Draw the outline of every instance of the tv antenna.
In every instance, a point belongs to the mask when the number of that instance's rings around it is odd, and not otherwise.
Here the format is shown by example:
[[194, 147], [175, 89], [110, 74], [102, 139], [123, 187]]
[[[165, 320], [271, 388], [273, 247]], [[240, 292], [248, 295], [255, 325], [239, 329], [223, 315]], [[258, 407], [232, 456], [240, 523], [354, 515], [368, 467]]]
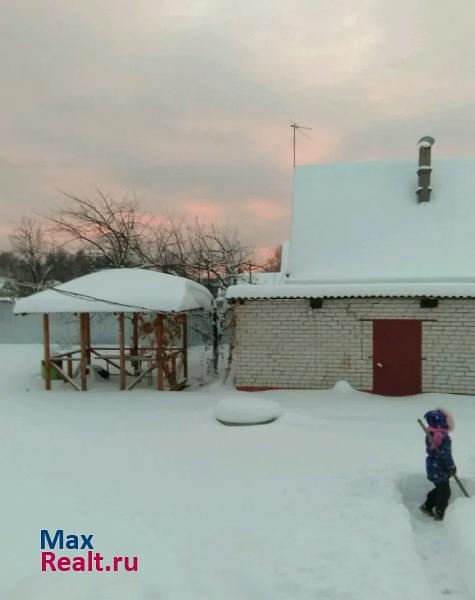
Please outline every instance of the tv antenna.
[[[299, 125], [294, 122], [290, 125], [293, 130], [293, 165], [295, 168], [296, 164], [296, 131], [299, 130], [305, 129], [306, 130], [310, 130], [313, 128]], [[300, 131], [301, 134], [308, 139], [312, 139], [309, 136], [302, 131]]]

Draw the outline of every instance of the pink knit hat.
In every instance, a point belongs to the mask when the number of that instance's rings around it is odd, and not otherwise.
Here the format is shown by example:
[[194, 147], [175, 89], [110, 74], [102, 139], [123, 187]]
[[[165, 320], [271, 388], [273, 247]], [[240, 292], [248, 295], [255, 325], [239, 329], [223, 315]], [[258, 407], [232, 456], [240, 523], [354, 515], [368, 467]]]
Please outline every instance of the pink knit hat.
[[453, 430], [455, 425], [453, 416], [452, 415], [448, 410], [444, 408], [438, 407], [437, 410], [440, 410], [446, 417], [449, 431]]

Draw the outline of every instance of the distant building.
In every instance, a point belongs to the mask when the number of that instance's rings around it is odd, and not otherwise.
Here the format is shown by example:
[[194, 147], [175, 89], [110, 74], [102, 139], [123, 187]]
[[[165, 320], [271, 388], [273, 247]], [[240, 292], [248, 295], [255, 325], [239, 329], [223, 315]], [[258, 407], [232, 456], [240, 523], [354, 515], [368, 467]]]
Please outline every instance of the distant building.
[[236, 285], [228, 289], [227, 299], [235, 304], [234, 350], [235, 386], [245, 390], [276, 388], [329, 388], [339, 380], [347, 380], [355, 388], [388, 395], [408, 395], [423, 392], [475, 393], [475, 201], [473, 187], [475, 158], [431, 160], [432, 138], [423, 138], [419, 144], [419, 160], [384, 161], [347, 164], [326, 164], [295, 167], [294, 200], [291, 240], [282, 282], [259, 285]]
[[19, 286], [14, 279], [4, 276], [0, 276], [0, 301], [7, 301], [13, 302], [14, 298], [19, 295]]

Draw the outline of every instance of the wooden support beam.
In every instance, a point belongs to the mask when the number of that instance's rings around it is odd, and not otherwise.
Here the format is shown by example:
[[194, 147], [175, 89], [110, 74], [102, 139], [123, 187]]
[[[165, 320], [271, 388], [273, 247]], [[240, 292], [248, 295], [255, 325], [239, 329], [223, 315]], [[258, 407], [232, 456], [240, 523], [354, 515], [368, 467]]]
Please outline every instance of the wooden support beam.
[[[110, 365], [117, 369], [120, 374], [120, 364], [119, 364], [106, 355], [101, 354], [94, 349], [91, 349], [92, 353], [100, 359], [104, 361], [105, 362], [107, 367]], [[125, 370], [126, 375], [130, 376], [134, 376], [134, 371], [129, 371], [126, 367]], [[107, 348], [108, 351], [111, 348]], [[119, 354], [119, 358], [120, 360], [120, 356]]]
[[183, 333], [182, 337], [183, 341], [183, 365], [184, 379], [187, 380], [188, 376], [188, 332], [187, 319], [187, 315], [185, 312], [182, 316], [183, 322]]
[[49, 319], [49, 314], [44, 314], [43, 317], [44, 348], [44, 363], [45, 385], [46, 390], [51, 390], [51, 372], [50, 349]]
[[[91, 351], [93, 354], [105, 362], [107, 367], [109, 365], [116, 368], [119, 372], [120, 374], [120, 363], [115, 362], [115, 360], [114, 360], [105, 354], [100, 354], [102, 353], [98, 352], [93, 348], [92, 347]], [[130, 376], [131, 377], [135, 376], [134, 375], [134, 371], [129, 371], [126, 367], [125, 369], [125, 374]], [[110, 348], [105, 348], [106, 350], [110, 350]], [[119, 355], [119, 361], [120, 359], [120, 353]]]
[[67, 357], [67, 374], [70, 379], [74, 378], [73, 377], [73, 365], [72, 356], [70, 353]]
[[126, 369], [125, 346], [125, 324], [124, 313], [122, 312], [118, 315], [119, 321], [119, 349], [120, 383], [120, 390], [126, 390]]
[[[138, 355], [139, 337], [139, 317], [138, 313], [133, 313], [132, 322], [133, 320], [133, 334], [132, 343], [131, 354], [136, 356]], [[140, 370], [140, 361], [133, 361], [132, 365], [135, 375], [137, 376]]]
[[219, 337], [218, 314], [216, 306], [215, 304], [213, 307], [212, 319], [213, 345], [213, 369], [215, 374], [219, 373], [218, 372], [219, 354]]
[[87, 391], [87, 367], [86, 344], [86, 314], [81, 312], [80, 317], [80, 371], [81, 391]]
[[151, 363], [151, 366], [149, 366], [143, 370], [142, 371], [135, 380], [134, 380], [128, 385], [127, 390], [128, 391], [132, 390], [144, 377], [156, 368], [156, 364]]
[[171, 387], [175, 391], [177, 387], [177, 365], [176, 356], [177, 356], [176, 352], [173, 352], [171, 359], [171, 371], [170, 375]]
[[91, 334], [90, 317], [90, 313], [86, 313], [85, 316], [85, 324], [86, 330], [85, 334], [86, 336], [86, 353], [87, 365], [91, 365]]
[[156, 325], [156, 344], [157, 366], [157, 389], [162, 392], [164, 388], [163, 357], [163, 319], [161, 314], [157, 314]]
[[60, 374], [63, 378], [65, 383], [68, 382], [78, 391], [81, 391], [80, 387], [77, 384], [68, 374], [63, 371], [63, 369], [53, 362], [52, 361], [51, 365], [53, 369], [60, 373]]

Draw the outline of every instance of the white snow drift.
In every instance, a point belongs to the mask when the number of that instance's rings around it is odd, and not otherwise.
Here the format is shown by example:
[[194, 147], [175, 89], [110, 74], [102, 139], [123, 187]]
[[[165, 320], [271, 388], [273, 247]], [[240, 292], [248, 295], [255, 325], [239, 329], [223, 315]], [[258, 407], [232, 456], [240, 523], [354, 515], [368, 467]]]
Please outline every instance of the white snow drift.
[[225, 398], [219, 401], [215, 411], [215, 415], [217, 420], [223, 423], [237, 425], [247, 425], [267, 423], [272, 422], [280, 416], [281, 412], [280, 406], [275, 401], [271, 400], [260, 399], [254, 394], [243, 394]]

